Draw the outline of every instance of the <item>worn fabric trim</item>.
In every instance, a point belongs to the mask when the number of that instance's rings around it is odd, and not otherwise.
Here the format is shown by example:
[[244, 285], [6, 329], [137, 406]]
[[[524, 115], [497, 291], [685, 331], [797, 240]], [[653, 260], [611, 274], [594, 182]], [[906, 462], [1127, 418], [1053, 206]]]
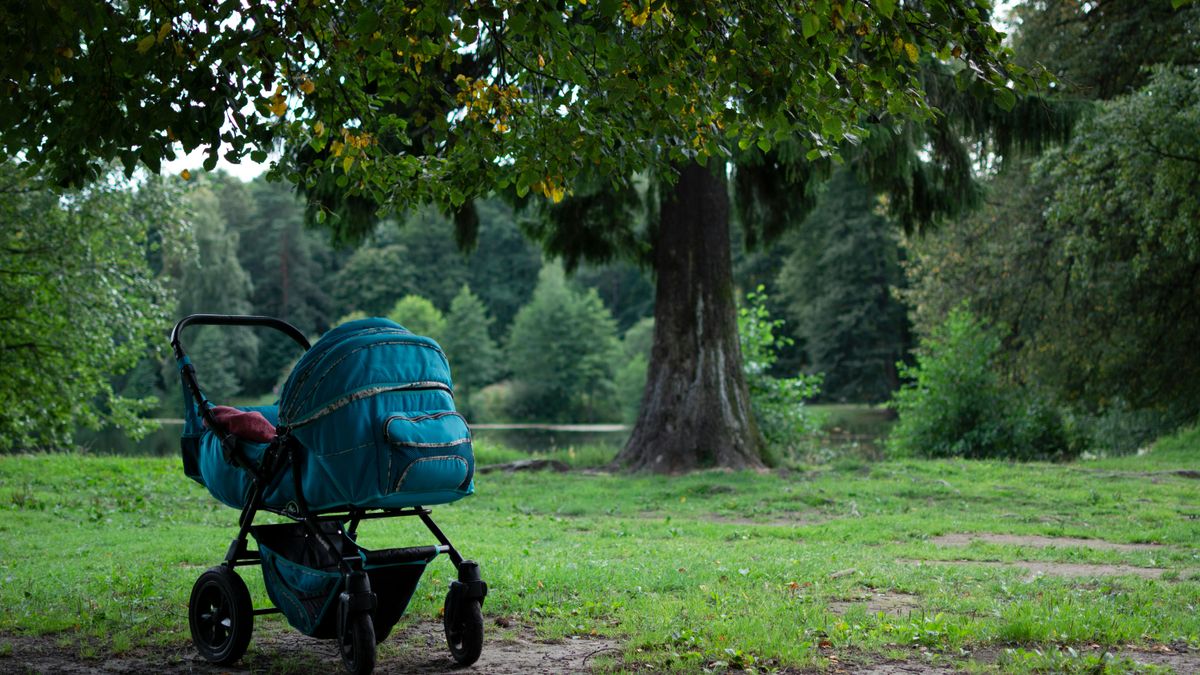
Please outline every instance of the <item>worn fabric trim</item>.
[[430, 381], [407, 383], [396, 385], [387, 385], [362, 389], [334, 401], [302, 419], [288, 424], [291, 430], [308, 424], [354, 402], [380, 394], [395, 391], [430, 389], [442, 390], [452, 394], [451, 388], [442, 382]]

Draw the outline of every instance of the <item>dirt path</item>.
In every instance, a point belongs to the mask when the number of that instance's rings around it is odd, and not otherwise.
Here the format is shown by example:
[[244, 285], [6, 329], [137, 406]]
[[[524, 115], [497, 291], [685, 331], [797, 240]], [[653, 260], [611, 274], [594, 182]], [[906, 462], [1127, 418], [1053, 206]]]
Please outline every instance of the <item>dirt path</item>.
[[[308, 638], [293, 630], [271, 627], [256, 632], [246, 657], [232, 667], [215, 667], [199, 658], [190, 643], [158, 649], [140, 649], [118, 655], [107, 655], [105, 645], [93, 645], [96, 658], [81, 657], [81, 646], [63, 634], [43, 636], [0, 636], [0, 673], [61, 673], [65, 675], [102, 675], [152, 673], [156, 675], [276, 673], [338, 673], [342, 667], [333, 641]], [[499, 675], [514, 675], [589, 672], [603, 657], [620, 657], [619, 645], [614, 641], [599, 638], [577, 639], [552, 642], [538, 641], [531, 630], [504, 631], [499, 637], [486, 641], [481, 659], [471, 668], [459, 668], [449, 656], [440, 623], [422, 622], [397, 631], [379, 646], [376, 673], [484, 673]]]
[[932, 538], [929, 542], [941, 546], [968, 546], [974, 541], [1003, 545], [1036, 547], [1037, 548], [1057, 547], [1068, 548], [1086, 548], [1098, 550], [1131, 551], [1140, 551], [1161, 550], [1166, 548], [1159, 544], [1130, 544], [1116, 543], [1095, 539], [1087, 539], [1068, 537], [1054, 537], [1038, 535], [1025, 535], [982, 533], [951, 533]]

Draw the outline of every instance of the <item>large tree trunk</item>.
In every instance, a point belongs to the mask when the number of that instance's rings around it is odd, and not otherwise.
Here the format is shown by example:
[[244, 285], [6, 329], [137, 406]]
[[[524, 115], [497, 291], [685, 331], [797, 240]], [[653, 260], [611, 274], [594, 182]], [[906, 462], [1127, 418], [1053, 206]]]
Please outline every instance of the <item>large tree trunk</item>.
[[707, 467], [752, 468], [762, 467], [761, 439], [752, 415], [739, 346], [730, 249], [729, 202], [723, 164], [714, 162], [712, 170], [693, 163], [683, 168], [676, 186], [662, 196], [659, 229], [654, 249], [654, 265], [657, 276], [654, 341], [641, 409], [631, 437], [616, 462], [632, 470], [672, 473]]

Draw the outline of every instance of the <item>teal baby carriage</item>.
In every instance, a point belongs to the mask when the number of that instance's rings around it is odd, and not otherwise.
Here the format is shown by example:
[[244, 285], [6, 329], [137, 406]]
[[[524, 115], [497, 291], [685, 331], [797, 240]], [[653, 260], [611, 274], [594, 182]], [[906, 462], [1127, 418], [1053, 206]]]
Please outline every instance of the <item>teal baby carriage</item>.
[[[333, 329], [311, 346], [301, 332], [286, 322], [268, 317], [201, 315], [181, 319], [170, 335], [183, 380], [185, 423], [181, 443], [184, 471], [224, 504], [240, 509], [239, 530], [222, 563], [204, 572], [194, 585], [189, 602], [189, 626], [197, 649], [207, 661], [224, 665], [237, 661], [248, 647], [255, 615], [281, 612], [293, 627], [312, 637], [336, 639], [345, 666], [354, 674], [374, 669], [376, 644], [384, 639], [402, 615], [426, 566], [442, 553], [448, 555], [458, 573], [445, 598], [443, 623], [451, 656], [462, 666], [477, 661], [483, 642], [482, 604], [488, 590], [474, 561], [464, 560], [432, 519], [426, 506], [451, 502], [473, 493], [474, 462], [469, 428], [454, 408], [449, 368], [444, 354], [432, 339], [415, 335], [387, 319], [356, 320]], [[306, 350], [287, 379], [276, 406], [237, 409], [216, 407], [206, 398], [180, 337], [189, 325], [268, 327], [285, 333]], [[438, 544], [375, 550], [357, 545], [357, 530], [363, 521], [391, 517], [416, 517], [426, 526]], [[255, 609], [236, 567], [260, 565], [273, 608]], [[284, 516], [291, 522], [258, 526], [252, 522], [260, 510]], [[239, 417], [253, 417], [253, 425], [239, 424]]]

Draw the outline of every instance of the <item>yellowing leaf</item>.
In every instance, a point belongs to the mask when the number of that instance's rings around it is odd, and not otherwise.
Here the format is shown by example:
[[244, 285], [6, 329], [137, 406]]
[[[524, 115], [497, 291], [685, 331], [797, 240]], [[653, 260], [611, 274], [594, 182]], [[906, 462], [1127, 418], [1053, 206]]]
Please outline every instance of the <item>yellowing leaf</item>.
[[316, 136], [320, 137], [324, 135], [325, 131], [325, 126], [322, 121], [318, 121], [313, 127], [313, 131]]
[[288, 108], [286, 101], [281, 96], [273, 98], [271, 103], [268, 107], [271, 112], [275, 115], [281, 117], [285, 114]]
[[180, 176], [183, 180], [187, 181], [191, 181], [191, 174], [189, 170], [185, 169], [180, 172]]
[[561, 202], [564, 197], [565, 193], [564, 188], [555, 186], [550, 192], [550, 197], [553, 203], [557, 203]]
[[315, 90], [315, 85], [309, 78], [305, 77], [300, 83], [299, 88], [304, 94], [312, 94]]
[[344, 158], [342, 163], [343, 171], [347, 173], [349, 172], [354, 163], [354, 156], [349, 155]]
[[917, 62], [919, 55], [919, 49], [915, 44], [911, 43], [905, 43], [904, 48], [910, 61], [915, 64]]
[[146, 54], [155, 44], [155, 35], [149, 35], [139, 40], [136, 46], [137, 53]]
[[171, 30], [171, 26], [170, 22], [164, 22], [157, 32], [155, 43], [161, 43], [165, 38], [170, 31]]
[[340, 141], [334, 140], [330, 145], [330, 151], [332, 155], [336, 157], [341, 155], [344, 149], [344, 144]]

